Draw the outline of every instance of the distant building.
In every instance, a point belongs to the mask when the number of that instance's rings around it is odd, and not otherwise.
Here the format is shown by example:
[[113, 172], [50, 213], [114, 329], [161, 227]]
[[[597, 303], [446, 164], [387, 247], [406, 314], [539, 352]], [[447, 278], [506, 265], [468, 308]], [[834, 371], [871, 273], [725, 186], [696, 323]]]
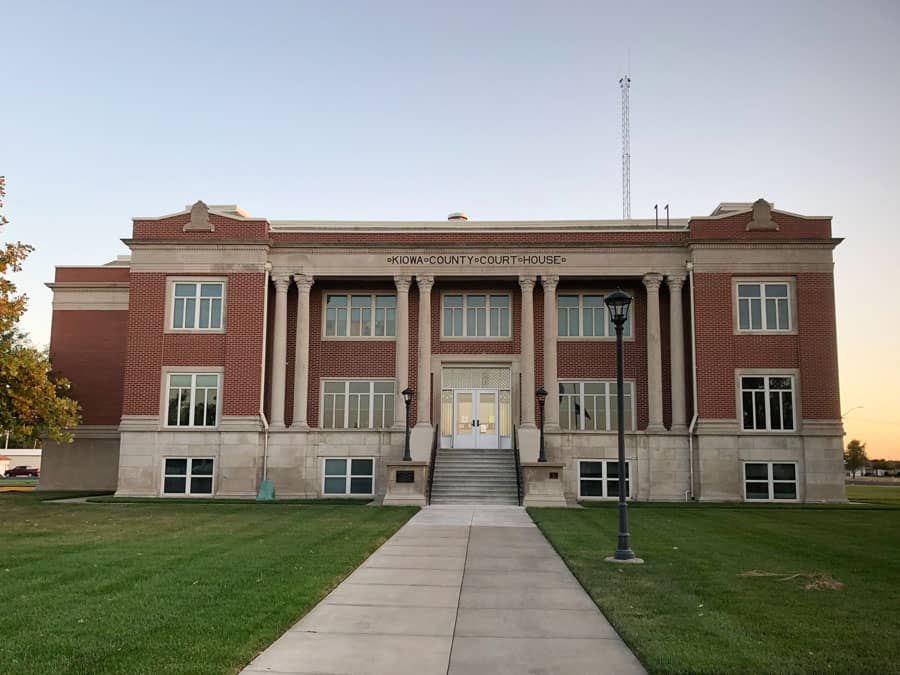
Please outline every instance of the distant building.
[[197, 205], [170, 216], [134, 219], [129, 258], [98, 267], [56, 268], [51, 349], [54, 366], [71, 380], [85, 418], [72, 445], [45, 444], [42, 488], [105, 488], [123, 495], [253, 496], [265, 471], [280, 497], [367, 496], [384, 494], [386, 462], [400, 460], [404, 441], [404, 388], [414, 388], [412, 454], [419, 461], [460, 448], [512, 453], [515, 446], [526, 463], [538, 457], [538, 421], [534, 391], [546, 388], [546, 441], [550, 460], [564, 464], [560, 479], [569, 500], [616, 497], [615, 341], [602, 300], [619, 286], [634, 298], [625, 343], [625, 416], [630, 498], [644, 500], [841, 501], [844, 487], [835, 323], [831, 219], [778, 211], [762, 201], [721, 205], [709, 216], [658, 224], [652, 220], [479, 222], [458, 214], [439, 222], [275, 221], [250, 217], [237, 207]]

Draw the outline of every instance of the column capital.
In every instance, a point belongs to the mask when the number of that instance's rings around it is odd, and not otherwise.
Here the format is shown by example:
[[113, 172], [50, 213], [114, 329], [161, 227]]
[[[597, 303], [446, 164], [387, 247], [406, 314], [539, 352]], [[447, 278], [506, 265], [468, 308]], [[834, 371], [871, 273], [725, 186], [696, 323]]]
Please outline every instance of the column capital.
[[429, 294], [434, 284], [434, 277], [431, 275], [416, 275], [416, 282], [419, 289], [420, 294]]
[[302, 292], [308, 292], [314, 283], [314, 276], [300, 273], [293, 274], [293, 279], [298, 288]]
[[519, 275], [518, 282], [523, 292], [526, 293], [533, 291], [536, 281], [536, 275]]
[[648, 293], [657, 293], [663, 280], [663, 275], [656, 273], [649, 273], [644, 275], [642, 281]]
[[277, 292], [282, 293], [286, 293], [290, 283], [291, 276], [289, 272], [279, 271], [273, 271], [270, 276], [275, 286]]
[[559, 281], [559, 275], [541, 275], [541, 285], [545, 293], [551, 293], [555, 291], [558, 285]]
[[683, 287], [686, 277], [685, 273], [679, 273], [677, 274], [670, 274], [666, 275], [666, 282], [671, 292], [679, 292]]
[[409, 275], [394, 275], [394, 281], [395, 285], [398, 292], [405, 293], [409, 291], [411, 283], [412, 277]]

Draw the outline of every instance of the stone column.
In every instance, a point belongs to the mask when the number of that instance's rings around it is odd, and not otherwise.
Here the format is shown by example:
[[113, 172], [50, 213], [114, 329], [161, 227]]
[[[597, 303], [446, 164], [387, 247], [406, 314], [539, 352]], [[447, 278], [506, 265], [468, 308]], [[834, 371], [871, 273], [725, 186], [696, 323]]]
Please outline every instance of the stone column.
[[670, 294], [670, 350], [671, 372], [672, 418], [672, 431], [681, 432], [686, 432], [685, 358], [684, 349], [682, 291], [685, 275], [681, 274], [673, 275], [669, 274], [666, 279]]
[[271, 412], [270, 427], [274, 429], [283, 429], [285, 425], [285, 397], [287, 350], [287, 293], [290, 281], [290, 275], [283, 272], [273, 272], [271, 277], [275, 286], [276, 292], [273, 338], [272, 369], [271, 382]]
[[532, 275], [521, 275], [518, 280], [522, 292], [521, 313], [521, 355], [522, 389], [520, 393], [521, 407], [521, 428], [535, 428], [535, 368], [534, 335], [533, 294], [536, 278]]
[[652, 273], [644, 275], [643, 280], [647, 293], [647, 343], [649, 420], [647, 432], [660, 432], [665, 430], [663, 423], [662, 366], [659, 297], [659, 289], [663, 278], [661, 274]]
[[434, 282], [433, 275], [416, 275], [416, 282], [419, 290], [418, 327], [418, 375], [417, 398], [417, 426], [430, 426], [431, 404], [431, 379], [430, 375], [431, 365], [431, 292]]
[[401, 392], [410, 385], [409, 378], [409, 291], [411, 283], [411, 277], [407, 275], [396, 275], [394, 279], [397, 291], [396, 313], [395, 364], [396, 393], [394, 407], [394, 428], [405, 428], [405, 405], [404, 398]]
[[545, 427], [552, 428], [559, 428], [559, 402], [557, 376], [557, 320], [556, 291], [559, 280], [558, 275], [542, 275], [541, 280], [544, 296], [544, 330], [543, 334], [544, 352], [544, 358], [543, 387], [548, 393], [545, 404]]
[[294, 382], [293, 399], [293, 414], [292, 429], [309, 429], [307, 417], [308, 405], [309, 361], [310, 310], [310, 289], [314, 282], [314, 277], [302, 274], [294, 274], [293, 279], [298, 288]]

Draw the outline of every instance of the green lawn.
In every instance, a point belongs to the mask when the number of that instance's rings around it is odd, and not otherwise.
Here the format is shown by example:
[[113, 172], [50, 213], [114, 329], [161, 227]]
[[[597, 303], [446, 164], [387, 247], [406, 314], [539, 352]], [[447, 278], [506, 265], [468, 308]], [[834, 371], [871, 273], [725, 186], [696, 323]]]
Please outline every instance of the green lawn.
[[416, 509], [321, 503], [313, 505], [267, 504], [56, 504], [40, 500], [50, 495], [38, 493], [0, 493], [0, 579], [4, 591], [0, 606], [0, 673], [233, 673], [287, 629], [414, 514]]
[[38, 481], [37, 479], [29, 478], [10, 478], [0, 477], [0, 487], [33, 487], [37, 485]]
[[[629, 506], [633, 549], [647, 562], [640, 566], [613, 565], [602, 560], [615, 549], [617, 513], [614, 503], [582, 509], [529, 509], [530, 514], [650, 673], [900, 673], [896, 636], [900, 635], [900, 508], [882, 505], [756, 507], [749, 506], [641, 504]], [[838, 589], [828, 588], [833, 580], [843, 585]]]
[[885, 485], [849, 485], [846, 487], [848, 500], [900, 506], [900, 484], [895, 486]]

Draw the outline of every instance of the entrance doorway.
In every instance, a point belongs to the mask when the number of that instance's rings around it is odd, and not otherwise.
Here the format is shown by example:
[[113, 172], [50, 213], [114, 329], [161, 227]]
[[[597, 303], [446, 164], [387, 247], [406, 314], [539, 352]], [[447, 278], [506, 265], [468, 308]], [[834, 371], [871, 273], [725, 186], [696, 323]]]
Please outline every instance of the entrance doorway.
[[499, 390], [475, 389], [455, 389], [453, 393], [453, 447], [475, 449], [496, 449], [500, 447], [500, 441], [498, 420], [499, 414]]
[[512, 449], [512, 410], [511, 369], [509, 365], [448, 365], [441, 368], [441, 396], [440, 441], [442, 448], [482, 449]]

